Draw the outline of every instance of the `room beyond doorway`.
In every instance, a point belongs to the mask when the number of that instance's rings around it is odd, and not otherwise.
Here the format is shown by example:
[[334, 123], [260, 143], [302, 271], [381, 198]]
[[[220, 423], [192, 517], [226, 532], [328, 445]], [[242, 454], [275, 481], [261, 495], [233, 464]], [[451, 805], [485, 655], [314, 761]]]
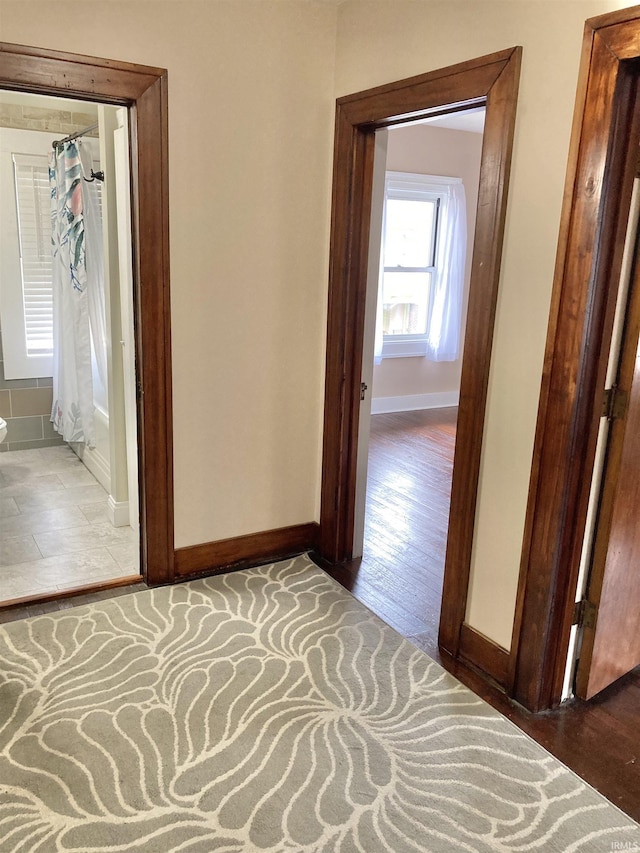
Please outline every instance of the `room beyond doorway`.
[[418, 411], [372, 415], [371, 420], [364, 547], [363, 556], [329, 572], [387, 623], [433, 656], [438, 657], [438, 635], [456, 431], [457, 407], [448, 407]]
[[[174, 574], [172, 428], [171, 383], [171, 333], [169, 271], [169, 226], [167, 112], [168, 95], [165, 69], [17, 45], [0, 43], [0, 87], [37, 94], [58, 95], [127, 106], [133, 119], [131, 129], [136, 155], [132, 160], [131, 200], [134, 226], [132, 230], [132, 254], [135, 259], [133, 287], [136, 307], [136, 365], [140, 490], [141, 570], [145, 580], [152, 584], [172, 582]], [[51, 70], [48, 79], [43, 82], [42, 69], [44, 65]]]
[[[324, 562], [335, 565], [353, 556], [360, 407], [363, 388], [362, 369], [373, 169], [376, 130], [411, 119], [415, 121], [459, 108], [486, 106], [486, 116], [469, 303], [463, 358], [457, 441], [452, 481], [451, 516], [439, 634], [440, 646], [455, 658], [459, 657], [467, 603], [492, 339], [496, 308], [521, 52], [517, 47], [461, 64], [344, 97], [337, 100], [327, 334], [327, 354], [320, 524], [316, 555]], [[476, 631], [467, 628], [486, 665], [504, 681], [503, 650]]]
[[108, 510], [108, 493], [66, 443], [54, 446], [0, 453], [0, 609], [15, 602], [68, 593], [83, 587], [135, 582], [140, 577], [139, 539], [137, 530], [128, 525], [113, 527]]
[[[131, 579], [140, 575], [137, 420], [136, 416], [128, 111], [96, 102], [0, 89], [2, 116], [0, 123], [0, 324], [2, 331], [0, 353], [0, 416], [5, 417], [6, 437], [0, 448], [0, 605]], [[74, 174], [72, 213], [64, 188]], [[65, 258], [63, 249], [76, 238], [72, 255]]]

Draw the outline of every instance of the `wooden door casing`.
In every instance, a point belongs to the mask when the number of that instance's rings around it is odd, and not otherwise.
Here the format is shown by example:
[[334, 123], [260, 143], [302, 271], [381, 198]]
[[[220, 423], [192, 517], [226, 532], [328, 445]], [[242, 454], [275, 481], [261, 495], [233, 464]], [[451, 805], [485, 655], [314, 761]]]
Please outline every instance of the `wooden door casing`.
[[637, 241], [616, 385], [619, 391], [627, 396], [627, 406], [624, 416], [613, 421], [610, 428], [605, 467], [587, 598], [597, 609], [595, 626], [584, 626], [576, 684], [576, 695], [587, 700], [640, 664], [640, 352], [639, 345], [640, 323], [640, 266], [638, 262], [638, 245]]
[[518, 47], [342, 98], [337, 101], [333, 185], [320, 535], [317, 550], [320, 558], [335, 565], [352, 556], [355, 509], [357, 446], [375, 129], [469, 106], [485, 105], [486, 110], [468, 312], [463, 358], [458, 424], [451, 497], [450, 532], [447, 550], [440, 636], [443, 647], [457, 657], [466, 608], [488, 381], [502, 248], [522, 48]]
[[150, 584], [169, 583], [174, 578], [174, 533], [170, 298], [169, 289], [169, 234], [167, 73], [165, 69], [0, 42], [0, 88], [90, 100], [129, 107], [130, 114], [132, 235], [134, 271], [134, 300], [137, 380], [139, 389], [138, 424], [141, 544], [141, 567], [144, 578]]
[[513, 697], [532, 712], [559, 705], [561, 699], [595, 453], [598, 426], [632, 187], [639, 134], [636, 105], [640, 51], [640, 7], [636, 6], [586, 21], [559, 239], [535, 440], [513, 639]]

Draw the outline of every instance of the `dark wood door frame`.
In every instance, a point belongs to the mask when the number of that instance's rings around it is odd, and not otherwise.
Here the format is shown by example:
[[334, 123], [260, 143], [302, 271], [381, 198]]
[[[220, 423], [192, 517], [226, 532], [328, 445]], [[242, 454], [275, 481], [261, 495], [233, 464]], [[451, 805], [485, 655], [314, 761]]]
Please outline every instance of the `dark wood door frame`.
[[141, 567], [146, 581], [152, 585], [173, 581], [174, 546], [171, 369], [169, 271], [167, 72], [162, 69], [0, 42], [0, 87], [39, 94], [78, 98], [129, 107], [130, 120], [134, 281], [134, 307], [136, 331], [136, 371], [139, 390], [138, 425], [141, 540]]
[[438, 112], [447, 112], [468, 105], [486, 105], [486, 111], [468, 313], [463, 358], [457, 440], [455, 452], [440, 639], [444, 649], [457, 656], [461, 629], [465, 616], [486, 399], [502, 247], [520, 65], [522, 48], [515, 48], [338, 99], [337, 104], [334, 160], [321, 508], [321, 518], [318, 549], [320, 557], [334, 564], [350, 558], [353, 545], [357, 446], [374, 142], [374, 130]]
[[575, 691], [578, 698], [589, 699], [640, 664], [640, 633], [637, 629], [640, 606], [640, 528], [638, 524], [638, 508], [640, 504], [640, 481], [638, 477], [640, 465], [640, 385], [637, 368], [638, 345], [640, 338], [640, 258], [637, 232], [634, 236], [633, 261], [628, 279], [629, 287], [626, 302], [626, 313], [615, 383], [625, 397], [626, 410], [612, 421], [609, 428], [606, 455], [600, 491], [600, 497], [586, 597], [597, 609], [596, 624], [585, 624], [583, 628], [579, 664], [576, 672]]
[[586, 517], [609, 346], [639, 139], [637, 102], [640, 52], [640, 6], [587, 20], [573, 126], [539, 408], [514, 633], [513, 696], [534, 712], [560, 703]]

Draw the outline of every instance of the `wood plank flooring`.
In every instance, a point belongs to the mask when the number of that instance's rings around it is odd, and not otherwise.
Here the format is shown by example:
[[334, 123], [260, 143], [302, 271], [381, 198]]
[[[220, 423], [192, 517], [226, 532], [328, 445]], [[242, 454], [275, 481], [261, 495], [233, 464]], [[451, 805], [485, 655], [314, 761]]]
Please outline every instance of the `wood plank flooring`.
[[323, 567], [380, 617], [452, 672], [468, 686], [636, 820], [640, 821], [640, 667], [588, 703], [575, 700], [556, 710], [536, 715], [530, 714], [472, 670], [441, 657], [437, 645], [437, 637], [448, 520], [451, 474], [455, 440], [456, 408], [372, 416], [364, 555], [338, 568]]
[[[640, 668], [589, 702], [573, 701], [559, 709], [539, 715], [529, 714], [472, 670], [441, 658], [437, 648], [437, 632], [445, 551], [451, 471], [455, 438], [456, 409], [444, 409], [422, 412], [372, 416], [370, 471], [364, 557], [329, 572], [361, 601], [411, 641], [454, 673], [458, 678], [636, 820], [640, 821]], [[50, 612], [146, 588], [140, 583], [127, 587], [0, 611], [0, 622]]]
[[376, 415], [371, 418], [371, 429], [363, 558], [346, 563], [338, 579], [358, 598], [404, 636], [420, 638], [425, 650], [437, 653], [437, 636], [443, 578], [457, 412], [456, 407], [436, 410]]

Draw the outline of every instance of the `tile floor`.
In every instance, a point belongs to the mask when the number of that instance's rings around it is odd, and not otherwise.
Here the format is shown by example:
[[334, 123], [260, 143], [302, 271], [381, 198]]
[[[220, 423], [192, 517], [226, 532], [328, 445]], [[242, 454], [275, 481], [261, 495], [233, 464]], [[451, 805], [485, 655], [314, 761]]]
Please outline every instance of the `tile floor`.
[[114, 528], [107, 518], [107, 493], [68, 446], [0, 453], [0, 602], [62, 590], [136, 574], [139, 570], [138, 533], [129, 527]]

